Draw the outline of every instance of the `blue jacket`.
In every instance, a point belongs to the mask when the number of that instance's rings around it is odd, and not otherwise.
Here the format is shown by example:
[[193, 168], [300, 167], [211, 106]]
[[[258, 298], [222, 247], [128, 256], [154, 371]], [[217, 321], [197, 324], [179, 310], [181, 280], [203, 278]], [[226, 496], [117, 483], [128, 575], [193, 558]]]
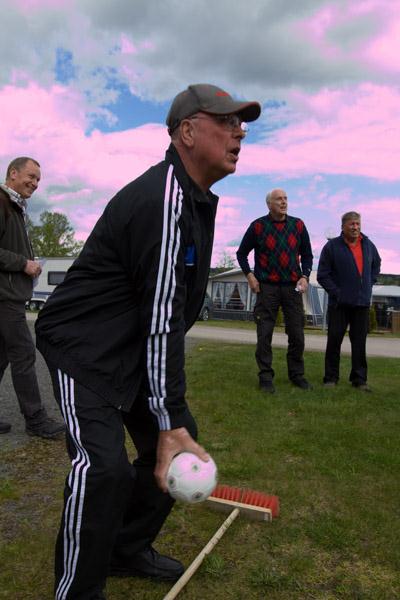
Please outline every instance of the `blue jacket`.
[[353, 306], [370, 306], [372, 291], [372, 286], [376, 283], [380, 270], [381, 260], [375, 245], [362, 233], [363, 272], [360, 276], [353, 254], [341, 235], [335, 238], [325, 244], [322, 250], [317, 271], [317, 281], [327, 291], [330, 306], [344, 305]]

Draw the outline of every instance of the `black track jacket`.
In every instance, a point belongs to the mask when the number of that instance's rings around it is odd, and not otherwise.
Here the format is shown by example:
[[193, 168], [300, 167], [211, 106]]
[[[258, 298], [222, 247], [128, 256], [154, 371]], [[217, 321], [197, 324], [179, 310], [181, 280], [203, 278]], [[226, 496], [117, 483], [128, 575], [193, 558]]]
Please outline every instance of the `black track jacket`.
[[126, 186], [110, 201], [86, 242], [80, 255], [69, 270], [65, 279], [55, 290], [40, 313], [36, 323], [37, 347], [47, 360], [118, 408], [129, 410], [142, 384], [148, 388], [150, 410], [157, 416], [160, 430], [168, 430], [182, 426], [181, 416], [185, 408], [184, 335], [196, 320], [201, 307], [208, 279], [218, 198], [210, 192], [204, 194], [188, 176], [172, 143], [163, 161]]

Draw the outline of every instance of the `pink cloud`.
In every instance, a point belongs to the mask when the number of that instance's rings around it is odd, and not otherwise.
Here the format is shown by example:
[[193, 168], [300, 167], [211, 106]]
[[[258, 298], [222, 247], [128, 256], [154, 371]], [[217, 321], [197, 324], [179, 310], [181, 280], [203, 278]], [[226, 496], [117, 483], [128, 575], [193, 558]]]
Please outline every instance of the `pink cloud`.
[[[308, 41], [318, 48], [318, 52], [330, 60], [338, 59], [371, 66], [375, 71], [383, 69], [388, 72], [400, 72], [400, 4], [391, 0], [363, 0], [363, 2], [352, 2], [337, 4], [329, 3], [320, 8], [310, 17], [296, 24], [296, 30], [307, 37]], [[354, 33], [359, 27], [359, 36], [355, 35], [351, 40], [347, 38], [348, 43], [342, 44], [339, 37], [334, 34], [340, 33], [341, 29], [345, 32], [349, 26], [354, 28]], [[368, 23], [371, 31], [366, 30], [362, 34], [362, 26]]]
[[382, 267], [381, 272], [388, 274], [398, 274], [399, 272], [400, 256], [400, 252], [390, 248], [385, 248], [379, 247], [379, 253], [381, 257], [382, 261]]
[[[361, 53], [360, 57], [375, 67], [382, 68], [389, 72], [400, 72], [400, 22], [398, 20], [388, 24], [388, 28], [380, 35], [367, 44], [365, 50]], [[399, 14], [397, 18], [399, 20]]]
[[169, 142], [164, 126], [151, 124], [127, 131], [111, 133], [105, 133], [95, 130], [88, 137], [84, 133], [89, 124], [85, 114], [85, 106], [82, 96], [70, 89], [55, 85], [47, 91], [32, 83], [27, 88], [7, 86], [0, 93], [0, 112], [2, 116], [0, 127], [0, 155], [11, 158], [23, 154], [30, 154], [39, 160], [43, 170], [42, 186], [57, 185], [68, 185], [81, 181], [84, 188], [106, 189], [115, 191], [153, 164], [161, 159]]
[[[21, 155], [33, 156], [40, 162], [42, 169], [42, 181], [37, 195], [44, 194], [55, 209], [64, 211], [71, 220], [81, 238], [85, 238], [101, 213], [107, 201], [124, 185], [135, 178], [153, 164], [161, 160], [170, 141], [164, 126], [151, 124], [127, 131], [111, 133], [105, 133], [95, 130], [88, 136], [84, 134], [89, 124], [85, 112], [85, 104], [82, 95], [69, 88], [57, 84], [46, 90], [32, 83], [26, 87], [6, 86], [0, 92], [0, 155], [4, 170], [12, 158]], [[51, 192], [51, 186], [65, 186], [65, 191]]]
[[238, 168], [238, 175], [268, 173], [281, 174], [287, 177], [310, 175], [317, 173], [334, 174], [348, 174], [372, 177], [382, 180], [393, 181], [399, 179], [400, 149], [400, 91], [389, 87], [364, 84], [356, 88], [343, 90], [324, 90], [311, 96], [301, 92], [293, 92], [290, 97], [290, 101], [298, 110], [297, 121], [289, 124], [286, 128], [276, 131], [272, 139], [268, 138], [265, 144], [255, 144], [244, 146]]
[[[42, 184], [32, 200], [41, 196], [55, 209], [65, 213], [73, 224], [78, 239], [85, 239], [108, 201], [117, 190], [162, 158], [170, 140], [163, 125], [150, 124], [123, 132], [104, 133], [97, 130], [85, 135], [90, 124], [86, 115], [87, 108], [83, 95], [71, 88], [56, 84], [46, 90], [31, 82], [28, 86], [10, 85], [0, 90], [0, 160], [2, 174], [10, 160], [19, 155], [30, 155], [38, 159], [42, 166]], [[299, 216], [307, 216], [306, 221], [316, 233], [330, 225], [338, 227], [339, 217], [352, 197], [352, 189], [342, 189], [333, 196], [323, 175], [336, 173], [369, 176], [388, 181], [398, 180], [399, 144], [397, 133], [400, 128], [400, 91], [385, 87], [364, 85], [352, 91], [323, 91], [319, 94], [292, 94], [291, 100], [300, 118], [274, 134], [274, 138], [258, 144], [244, 144], [238, 167], [238, 175], [253, 174], [284, 181], [291, 177], [312, 176], [310, 188], [299, 192], [296, 200]], [[214, 252], [214, 265], [225, 250], [233, 254], [251, 219], [246, 193], [233, 194], [221, 196], [217, 218]], [[382, 198], [375, 201], [370, 209], [367, 203], [358, 203], [368, 235], [369, 224], [389, 236], [399, 232], [398, 198]], [[384, 241], [378, 248], [389, 262], [383, 266], [384, 271], [398, 272], [399, 267], [392, 267], [395, 260], [400, 264], [400, 257], [389, 246], [398, 246], [397, 242]], [[232, 190], [238, 178], [232, 176], [229, 180]], [[328, 216], [323, 225], [318, 221], [328, 210]], [[265, 207], [263, 199], [259, 206], [261, 214]], [[313, 238], [313, 247], [317, 249], [317, 238]], [[306, 213], [308, 203], [314, 209]], [[234, 241], [234, 249], [227, 245]]]
[[[244, 233], [244, 229], [243, 221], [245, 217], [242, 212], [247, 203], [246, 199], [238, 196], [221, 196], [219, 202], [215, 230], [213, 254], [213, 264], [217, 263], [224, 252], [228, 252], [235, 261], [236, 259], [235, 252]], [[234, 248], [226, 247], [234, 241]]]
[[328, 4], [319, 10], [309, 18], [296, 23], [295, 28], [296, 32], [304, 33], [308, 41], [318, 47], [319, 53], [330, 59], [336, 59], [341, 57], [342, 53], [338, 45], [335, 46], [329, 39], [328, 35], [331, 28], [341, 22], [344, 17], [343, 13], [336, 5]]
[[121, 53], [124, 54], [135, 54], [137, 53], [137, 49], [135, 45], [132, 42], [125, 34], [121, 34]]
[[[370, 200], [368, 203], [358, 202], [356, 210], [361, 213], [363, 227], [378, 230], [386, 235], [396, 234], [396, 240], [400, 239], [400, 196], [397, 198], [379, 198], [375, 200]], [[400, 243], [398, 247], [400, 251]]]

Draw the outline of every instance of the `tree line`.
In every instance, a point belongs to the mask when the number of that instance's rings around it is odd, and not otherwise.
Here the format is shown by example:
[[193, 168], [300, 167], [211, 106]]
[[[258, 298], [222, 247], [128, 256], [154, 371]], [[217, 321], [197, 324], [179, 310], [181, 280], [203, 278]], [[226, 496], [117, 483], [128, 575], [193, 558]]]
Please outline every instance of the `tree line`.
[[[40, 225], [35, 225], [31, 219], [27, 216], [27, 230], [36, 256], [45, 257], [58, 257], [69, 256], [73, 257], [77, 256], [82, 248], [84, 242], [75, 240], [75, 232], [66, 215], [56, 212], [44, 211], [39, 217]], [[227, 252], [224, 250], [216, 267], [210, 269], [210, 274], [214, 275], [236, 267], [235, 259]], [[400, 275], [384, 274], [380, 274], [378, 278], [378, 284], [383, 285], [400, 285]]]
[[28, 215], [26, 223], [28, 234], [36, 257], [52, 257], [77, 256], [82, 248], [83, 242], [75, 240], [75, 232], [66, 215], [56, 212], [44, 211], [39, 218], [40, 224], [34, 224]]

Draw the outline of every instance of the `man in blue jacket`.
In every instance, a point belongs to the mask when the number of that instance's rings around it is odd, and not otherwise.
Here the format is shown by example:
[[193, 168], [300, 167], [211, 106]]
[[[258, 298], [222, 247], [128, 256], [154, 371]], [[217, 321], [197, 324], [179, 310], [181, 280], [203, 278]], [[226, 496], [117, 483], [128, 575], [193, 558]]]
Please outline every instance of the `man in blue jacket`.
[[328, 334], [325, 358], [325, 370], [324, 383], [326, 387], [334, 387], [339, 379], [340, 349], [348, 325], [351, 345], [351, 353], [352, 367], [349, 379], [354, 387], [365, 392], [370, 392], [371, 388], [367, 384], [366, 338], [368, 333], [369, 313], [372, 291], [372, 286], [376, 283], [380, 270], [381, 259], [375, 246], [361, 231], [361, 217], [359, 213], [352, 211], [342, 215], [342, 232], [340, 236], [332, 239], [325, 245], [321, 253], [316, 279], [328, 294]]

